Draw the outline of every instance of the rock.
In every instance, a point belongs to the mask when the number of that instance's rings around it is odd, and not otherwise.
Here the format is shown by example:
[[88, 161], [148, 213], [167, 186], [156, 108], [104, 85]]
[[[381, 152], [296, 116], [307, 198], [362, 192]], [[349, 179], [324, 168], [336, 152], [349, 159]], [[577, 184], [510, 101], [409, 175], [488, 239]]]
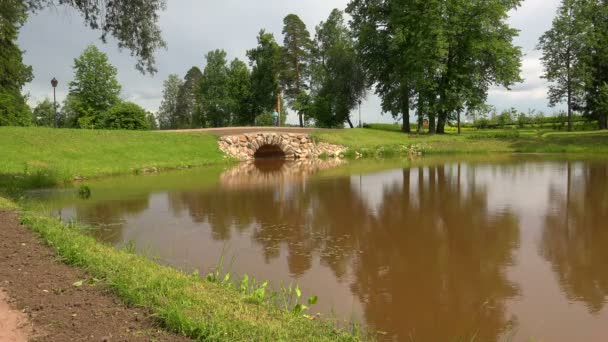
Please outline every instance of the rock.
[[240, 136], [239, 137], [239, 141], [242, 142], [247, 142], [248, 138], [247, 140], [247, 136], [243, 135], [242, 135]]

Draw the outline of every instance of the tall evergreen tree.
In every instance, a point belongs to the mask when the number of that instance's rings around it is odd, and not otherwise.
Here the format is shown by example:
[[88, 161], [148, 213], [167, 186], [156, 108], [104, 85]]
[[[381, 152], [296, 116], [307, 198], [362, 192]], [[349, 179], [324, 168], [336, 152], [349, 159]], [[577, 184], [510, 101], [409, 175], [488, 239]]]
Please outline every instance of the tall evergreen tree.
[[274, 36], [262, 29], [259, 33], [258, 38], [258, 47], [247, 51], [247, 55], [249, 59], [252, 68], [251, 75], [252, 102], [253, 112], [256, 116], [266, 112], [272, 111], [276, 106], [279, 93], [279, 77], [281, 69], [281, 49], [275, 40]]
[[194, 128], [203, 127], [205, 121], [201, 117], [200, 103], [198, 98], [198, 94], [201, 80], [203, 75], [198, 67], [194, 66], [187, 72], [182, 85], [179, 89], [177, 97], [176, 112], [176, 124], [177, 128]]
[[581, 60], [584, 47], [584, 34], [589, 25], [584, 15], [581, 11], [580, 1], [570, 0], [562, 0], [552, 24], [552, 28], [543, 34], [539, 40], [538, 49], [542, 50], [542, 56], [541, 60], [544, 66], [544, 78], [551, 82], [548, 92], [549, 102], [551, 107], [566, 100], [568, 113], [568, 130], [572, 131], [573, 127], [572, 118], [573, 108], [576, 103], [581, 103], [584, 90], [584, 67]]
[[0, 126], [11, 125], [29, 125], [31, 122], [31, 114], [23, 96], [20, 91], [24, 85], [32, 80], [32, 68], [23, 64], [22, 52], [17, 45], [17, 38], [19, 29], [25, 21], [27, 17], [27, 9], [21, 0], [3, 0], [0, 4]]
[[301, 100], [306, 97], [307, 81], [309, 74], [310, 51], [312, 47], [312, 42], [310, 38], [310, 34], [302, 20], [296, 14], [289, 14], [284, 19], [284, 27], [282, 32], [284, 36], [284, 42], [282, 60], [283, 66], [281, 74], [281, 83], [284, 89], [285, 95], [291, 105], [298, 113], [300, 126], [304, 127], [303, 113], [299, 109], [302, 107]]
[[90, 44], [82, 53], [79, 57], [74, 60], [74, 80], [69, 83], [70, 89], [70, 96], [74, 103], [72, 116], [70, 119], [72, 127], [92, 128], [97, 127], [101, 124], [105, 111], [120, 101], [120, 96], [121, 87], [117, 80], [117, 69], [109, 63], [107, 55], [99, 50], [96, 46]]
[[179, 76], [175, 74], [170, 74], [163, 84], [163, 98], [158, 113], [159, 129], [176, 129], [178, 126], [178, 116], [177, 112], [178, 104], [178, 95], [183, 82]]

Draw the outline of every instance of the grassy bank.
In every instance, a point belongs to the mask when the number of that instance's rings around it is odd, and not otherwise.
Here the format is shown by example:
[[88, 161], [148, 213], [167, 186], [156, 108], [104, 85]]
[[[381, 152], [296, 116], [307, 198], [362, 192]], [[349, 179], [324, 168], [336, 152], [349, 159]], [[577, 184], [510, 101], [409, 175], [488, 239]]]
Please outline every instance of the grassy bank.
[[[44, 242], [50, 245], [64, 262], [85, 269], [91, 278], [84, 281], [85, 286], [106, 286], [128, 304], [148, 308], [154, 311], [160, 323], [168, 329], [201, 341], [350, 341], [360, 340], [358, 336], [338, 329], [329, 322], [313, 321], [292, 309], [296, 307], [295, 294], [291, 298], [278, 296], [273, 297], [265, 287], [249, 283], [232, 286], [202, 279], [196, 274], [190, 275], [158, 264], [124, 250], [120, 250], [98, 243], [92, 238], [81, 233], [82, 226], [66, 225], [57, 220], [25, 210], [21, 212], [22, 222], [40, 235]], [[14, 203], [0, 197], [0, 208], [15, 208]], [[276, 306], [277, 302], [285, 303], [285, 307]]]
[[469, 130], [460, 135], [449, 132], [444, 135], [406, 135], [397, 131], [392, 131], [382, 126], [378, 126], [378, 129], [361, 129], [326, 131], [321, 131], [314, 133], [316, 139], [327, 142], [347, 146], [352, 150], [368, 154], [372, 154], [384, 151], [389, 154], [399, 152], [405, 146], [417, 146], [427, 154], [438, 153], [515, 153], [519, 152], [532, 153], [608, 153], [608, 131], [580, 132], [553, 132], [530, 130]]
[[0, 188], [9, 184], [18, 187], [27, 188], [56, 185], [80, 177], [86, 178], [137, 172], [158, 169], [196, 166], [219, 163], [225, 160], [216, 143], [217, 137], [209, 134], [201, 133], [164, 133], [147, 131], [120, 131], [57, 129], [30, 127], [25, 128], [15, 127], [0, 127]]

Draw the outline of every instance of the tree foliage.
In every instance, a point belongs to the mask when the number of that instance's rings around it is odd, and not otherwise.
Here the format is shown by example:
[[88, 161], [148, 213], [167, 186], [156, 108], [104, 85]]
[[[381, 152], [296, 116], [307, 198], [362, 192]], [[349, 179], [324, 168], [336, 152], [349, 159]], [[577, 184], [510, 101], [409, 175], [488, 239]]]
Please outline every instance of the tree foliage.
[[164, 129], [177, 129], [179, 120], [178, 115], [178, 97], [180, 89], [184, 83], [178, 75], [174, 74], [170, 74], [167, 79], [163, 83], [163, 98], [158, 113], [159, 128]]
[[209, 126], [214, 127], [218, 127], [229, 126], [231, 122], [231, 115], [234, 104], [230, 95], [230, 79], [229, 70], [227, 66], [226, 52], [222, 50], [215, 50], [209, 52], [206, 57], [207, 64], [204, 69], [201, 81], [200, 92], [201, 109]]
[[[142, 72], [156, 73], [154, 53], [160, 48], [164, 48], [166, 45], [161, 36], [161, 31], [158, 24], [159, 12], [165, 9], [165, 0], [20, 0], [33, 12], [47, 7], [68, 6], [82, 13], [86, 25], [95, 30], [101, 30], [101, 40], [105, 43], [109, 35], [117, 39], [119, 48], [125, 48], [130, 50], [132, 55], [137, 58], [136, 68]], [[6, 1], [20, 1], [18, 0], [2, 0]]]
[[350, 113], [365, 94], [366, 88], [366, 76], [355, 50], [355, 43], [350, 31], [346, 25], [341, 11], [334, 9], [326, 21], [317, 26], [313, 52], [313, 61], [311, 67], [312, 80], [311, 85], [312, 102], [310, 111], [318, 126], [327, 127], [342, 127], [346, 121], [353, 128], [350, 118]]
[[451, 0], [352, 0], [347, 9], [353, 18], [352, 27], [358, 41], [358, 50], [367, 73], [371, 80], [376, 86], [376, 93], [381, 97], [383, 110], [403, 119], [403, 131], [410, 131], [409, 114], [413, 104], [421, 115], [428, 113], [431, 131], [435, 131], [435, 115], [437, 115], [437, 132], [443, 133], [446, 121], [465, 109], [485, 102], [490, 85], [501, 85], [507, 87], [520, 80], [521, 50], [513, 45], [513, 39], [518, 33], [506, 23], [508, 11], [519, 6], [520, 0], [491, 0], [485, 1]]
[[301, 109], [302, 105], [301, 100], [307, 98], [304, 95], [308, 87], [307, 82], [309, 75], [309, 68], [312, 44], [309, 33], [303, 21], [296, 14], [289, 14], [283, 19], [284, 27], [282, 32], [284, 36], [284, 41], [282, 57], [282, 69], [280, 74], [281, 84], [284, 90], [285, 95], [291, 105], [298, 113], [300, 126], [303, 127], [304, 123], [303, 113]]
[[584, 86], [585, 72], [581, 57], [584, 47], [584, 34], [587, 21], [581, 11], [580, 1], [570, 0], [563, 0], [552, 23], [552, 28], [543, 34], [539, 40], [538, 49], [542, 50], [541, 60], [544, 67], [543, 77], [550, 82], [548, 93], [549, 102], [551, 106], [566, 101], [568, 110], [568, 129], [572, 131], [572, 112], [576, 103], [581, 103], [584, 92]]
[[274, 36], [262, 29], [257, 38], [258, 44], [256, 48], [247, 51], [247, 55], [249, 59], [252, 68], [251, 75], [252, 103], [252, 111], [257, 115], [266, 112], [270, 112], [276, 108], [277, 100], [279, 93], [279, 77], [281, 70], [281, 48], [275, 40]]
[[183, 83], [178, 90], [175, 114], [176, 118], [176, 128], [192, 128], [203, 127], [204, 123], [204, 119], [201, 116], [200, 104], [197, 96], [198, 94], [200, 83], [203, 75], [198, 67], [194, 66], [187, 72]]
[[54, 127], [57, 123], [59, 126], [63, 126], [57, 121], [61, 121], [55, 117], [55, 110], [53, 102], [47, 98], [37, 104], [32, 113], [34, 122], [37, 126]]
[[228, 93], [232, 101], [232, 108], [231, 110], [233, 119], [232, 123], [236, 125], [240, 125], [255, 124], [255, 113], [253, 109], [253, 94], [251, 84], [251, 72], [248, 68], [246, 63], [238, 59], [234, 59], [229, 66], [228, 75]]
[[112, 129], [143, 130], [150, 129], [150, 123], [147, 117], [147, 112], [142, 108], [136, 104], [131, 102], [121, 102], [112, 106], [104, 115], [104, 128]]
[[20, 91], [24, 85], [32, 80], [32, 68], [23, 64], [22, 52], [17, 45], [17, 38], [19, 29], [23, 24], [27, 17], [26, 7], [21, 0], [4, 0], [0, 2], [0, 126], [11, 125], [29, 125], [31, 122], [31, 114], [23, 96]]
[[120, 101], [120, 97], [121, 87], [117, 80], [117, 69], [109, 63], [107, 55], [99, 50], [96, 46], [90, 44], [82, 53], [79, 57], [74, 60], [74, 79], [69, 83], [70, 91], [69, 99], [71, 116], [70, 114], [69, 123], [71, 127], [92, 128], [101, 128], [103, 125], [102, 121], [105, 111]]

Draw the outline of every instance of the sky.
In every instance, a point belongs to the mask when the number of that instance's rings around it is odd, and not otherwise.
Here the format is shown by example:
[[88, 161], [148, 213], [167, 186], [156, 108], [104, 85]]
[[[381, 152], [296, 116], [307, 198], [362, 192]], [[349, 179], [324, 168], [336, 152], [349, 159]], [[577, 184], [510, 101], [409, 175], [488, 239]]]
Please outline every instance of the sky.
[[[81, 15], [65, 6], [50, 8], [31, 16], [20, 31], [19, 44], [24, 51], [24, 62], [34, 69], [34, 80], [23, 88], [29, 95], [29, 103], [33, 106], [46, 97], [52, 98], [51, 78], [56, 77], [59, 82], [57, 89], [57, 101], [62, 102], [69, 90], [69, 84], [73, 76], [73, 61], [87, 45], [94, 44], [108, 54], [111, 63], [118, 68], [118, 79], [122, 87], [122, 97], [126, 100], [135, 102], [150, 111], [156, 112], [162, 99], [162, 84], [169, 74], [179, 74], [182, 78], [193, 65], [203, 69], [205, 64], [204, 56], [210, 50], [225, 49], [229, 59], [238, 58], [246, 61], [245, 50], [255, 47], [257, 34], [262, 27], [275, 35], [277, 41], [282, 42], [282, 20], [287, 14], [295, 13], [304, 21], [313, 36], [316, 24], [326, 19], [333, 8], [344, 10], [349, 0], [224, 0], [220, 1], [202, 0], [167, 0], [167, 9], [160, 14], [160, 26], [168, 49], [158, 51], [156, 55], [158, 72], [154, 75], [143, 75], [134, 68], [136, 61], [127, 50], [119, 50], [115, 40], [109, 39], [106, 45], [99, 40], [100, 32], [85, 28]], [[525, 112], [532, 108], [549, 114], [564, 107], [549, 108], [546, 100], [547, 84], [542, 78], [542, 65], [539, 59], [541, 53], [535, 49], [538, 39], [551, 25], [559, 0], [524, 0], [521, 7], [511, 12], [509, 22], [521, 32], [514, 42], [523, 50], [522, 77], [526, 80], [510, 89], [492, 88], [489, 93], [488, 103], [494, 105], [498, 111], [512, 107]], [[361, 107], [362, 122], [395, 122], [390, 114], [381, 114], [380, 100], [371, 90]], [[293, 113], [288, 116], [288, 122], [296, 123], [297, 117]], [[358, 113], [355, 109], [353, 115], [354, 123], [358, 123]]]

